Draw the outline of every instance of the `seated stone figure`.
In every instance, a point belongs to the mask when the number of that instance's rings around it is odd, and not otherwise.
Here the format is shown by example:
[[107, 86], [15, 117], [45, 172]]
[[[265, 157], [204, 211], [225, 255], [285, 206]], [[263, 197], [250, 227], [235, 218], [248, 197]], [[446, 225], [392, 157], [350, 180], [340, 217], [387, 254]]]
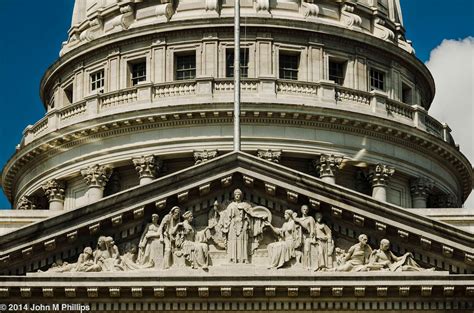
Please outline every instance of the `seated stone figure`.
[[373, 251], [370, 257], [368, 268], [370, 270], [382, 270], [395, 272], [406, 271], [433, 271], [435, 268], [424, 269], [413, 259], [413, 255], [409, 252], [406, 253], [402, 256], [398, 257], [393, 254], [390, 250], [390, 241], [386, 239], [382, 239], [380, 242], [380, 248]]
[[118, 248], [115, 244], [112, 237], [100, 236], [98, 240], [97, 247], [94, 253], [94, 263], [100, 266], [101, 271], [115, 271], [115, 265], [120, 262], [120, 257], [119, 253]]
[[366, 234], [361, 234], [358, 238], [359, 242], [351, 247], [349, 249], [342, 260], [343, 264], [335, 268], [336, 271], [353, 272], [366, 271], [372, 251], [371, 247], [367, 244], [368, 238]]
[[201, 242], [196, 239], [203, 239], [206, 237], [201, 233], [207, 232], [207, 228], [198, 235], [192, 225], [193, 217], [192, 212], [188, 211], [183, 214], [184, 221], [177, 224], [170, 232], [176, 239], [175, 243], [176, 251], [175, 253], [178, 257], [183, 256], [194, 269], [199, 267], [205, 270], [207, 270], [209, 262], [209, 251], [207, 243]]
[[279, 241], [277, 242], [270, 243], [267, 248], [270, 261], [269, 268], [281, 268], [291, 260], [297, 257], [297, 253], [296, 249], [301, 245], [302, 240], [301, 227], [295, 223], [295, 213], [291, 210], [286, 210], [284, 214], [285, 220], [281, 228], [276, 228], [269, 223], [264, 224], [270, 227], [273, 231], [279, 237]]
[[83, 253], [81, 253], [76, 264], [74, 271], [81, 272], [97, 272], [101, 270], [100, 266], [94, 263], [94, 260], [93, 251], [91, 247], [85, 247]]

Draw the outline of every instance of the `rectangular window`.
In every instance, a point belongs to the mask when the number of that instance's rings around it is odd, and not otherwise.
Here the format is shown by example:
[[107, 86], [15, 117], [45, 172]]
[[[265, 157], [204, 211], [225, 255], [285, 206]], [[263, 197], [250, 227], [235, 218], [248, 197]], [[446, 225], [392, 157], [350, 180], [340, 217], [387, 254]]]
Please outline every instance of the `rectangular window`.
[[385, 73], [374, 69], [370, 69], [370, 85], [371, 89], [375, 89], [383, 91], [385, 90], [385, 84], [384, 80], [385, 76]]
[[412, 88], [408, 85], [404, 83], [402, 83], [402, 102], [406, 103], [407, 104], [412, 104]]
[[279, 59], [279, 78], [282, 79], [298, 80], [299, 57], [298, 55], [292, 54], [287, 54], [280, 52]]
[[346, 66], [346, 62], [342, 61], [329, 60], [329, 80], [333, 81], [337, 84], [342, 86], [344, 83]]
[[73, 84], [71, 83], [63, 89], [64, 91], [64, 104], [67, 105], [72, 104], [73, 102]]
[[191, 52], [193, 53], [185, 54], [178, 54], [175, 56], [176, 60], [176, 70], [175, 72], [176, 80], [183, 80], [194, 79], [196, 76], [196, 56], [195, 52]]
[[90, 81], [91, 91], [99, 90], [103, 89], [104, 85], [104, 70], [100, 70], [100, 71], [95, 72], [90, 75]]
[[130, 66], [131, 81], [132, 85], [133, 86], [137, 85], [139, 82], [146, 81], [146, 64], [145, 60], [140, 62], [132, 63]]
[[[249, 49], [245, 48], [241, 48], [243, 49], [240, 49], [240, 76], [247, 79], [248, 75], [249, 53]], [[234, 49], [227, 49], [226, 52], [226, 77], [230, 78], [235, 76], [234, 75]]]

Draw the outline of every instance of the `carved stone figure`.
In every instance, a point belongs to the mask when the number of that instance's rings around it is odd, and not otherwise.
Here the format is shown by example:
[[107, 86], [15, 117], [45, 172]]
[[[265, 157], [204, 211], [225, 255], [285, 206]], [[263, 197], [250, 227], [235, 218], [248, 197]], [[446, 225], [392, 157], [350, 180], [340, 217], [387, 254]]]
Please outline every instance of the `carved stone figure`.
[[339, 266], [335, 269], [336, 271], [353, 272], [363, 271], [367, 270], [367, 265], [372, 251], [371, 247], [367, 244], [368, 238], [366, 234], [361, 234], [358, 238], [359, 242], [351, 247], [349, 249], [343, 259], [343, 264]]
[[433, 271], [435, 268], [424, 269], [413, 259], [413, 255], [409, 252], [406, 253], [402, 256], [398, 257], [393, 254], [390, 250], [390, 241], [386, 239], [382, 239], [380, 242], [380, 248], [373, 251], [370, 257], [368, 268], [370, 270], [382, 270], [395, 272], [406, 271]]
[[126, 252], [120, 257], [120, 261], [119, 264], [115, 265], [115, 268], [121, 271], [139, 270], [142, 269], [148, 268], [153, 266], [154, 265], [150, 263], [140, 264], [138, 262], [138, 250], [136, 244], [130, 243], [126, 245], [125, 250]]
[[315, 216], [316, 217], [315, 230], [314, 230], [316, 241], [317, 251], [316, 266], [316, 270], [324, 270], [332, 267], [332, 256], [334, 249], [334, 243], [332, 237], [332, 233], [330, 229], [327, 225], [322, 222], [322, 214], [318, 212]]
[[227, 219], [224, 223], [223, 232], [227, 234], [227, 256], [230, 263], [249, 263], [249, 245], [248, 247], [249, 240], [250, 220], [248, 212], [252, 206], [248, 203], [242, 201], [243, 195], [241, 190], [237, 189], [234, 192], [234, 200], [227, 206]]
[[158, 234], [159, 232], [160, 240], [164, 245], [163, 268], [166, 269], [171, 267], [173, 262], [172, 255], [173, 246], [174, 242], [174, 236], [170, 233], [173, 228], [180, 222], [180, 213], [181, 211], [179, 207], [175, 206], [171, 210], [169, 214], [165, 215], [163, 219], [160, 224]]
[[206, 232], [207, 228], [201, 232], [201, 235], [197, 235], [196, 231], [192, 225], [193, 217], [192, 212], [188, 211], [183, 214], [184, 221], [177, 224], [170, 232], [172, 235], [176, 234], [176, 239], [175, 244], [176, 250], [175, 254], [179, 257], [183, 256], [194, 269], [199, 267], [207, 270], [209, 262], [209, 251], [207, 243], [198, 241], [200, 238], [203, 242], [205, 237], [202, 233]]
[[162, 267], [163, 259], [163, 247], [162, 240], [160, 243], [160, 236], [158, 220], [159, 218], [158, 214], [152, 214], [152, 222], [146, 226], [144, 231], [140, 239], [138, 247], [139, 248], [138, 255], [137, 263], [141, 265], [147, 265], [152, 266], [156, 268]]
[[297, 257], [297, 253], [296, 249], [301, 245], [301, 229], [295, 222], [295, 213], [291, 210], [286, 210], [284, 215], [285, 221], [281, 228], [276, 228], [269, 223], [266, 224], [278, 235], [280, 241], [269, 244], [267, 248], [270, 261], [269, 268], [281, 268], [291, 260]]
[[302, 260], [303, 267], [306, 269], [317, 269], [316, 258], [316, 244], [315, 231], [316, 223], [313, 217], [308, 215], [309, 209], [308, 205], [304, 205], [300, 207], [302, 216], [298, 218], [295, 218], [295, 220], [302, 228], [303, 253]]
[[91, 247], [87, 247], [82, 251], [84, 252], [79, 255], [78, 261], [76, 264], [75, 271], [80, 272], [97, 272], [101, 270], [100, 266], [98, 265], [94, 262], [94, 258], [93, 251]]
[[120, 259], [118, 248], [114, 243], [113, 238], [111, 237], [100, 236], [98, 240], [97, 247], [94, 253], [94, 263], [101, 267], [101, 271], [115, 271], [115, 265], [119, 263]]
[[226, 234], [223, 233], [223, 229], [224, 225], [223, 224], [226, 219], [226, 214], [221, 210], [217, 201], [215, 201], [208, 215], [208, 229], [205, 235], [207, 239], [212, 239], [217, 249], [225, 249], [227, 242]]

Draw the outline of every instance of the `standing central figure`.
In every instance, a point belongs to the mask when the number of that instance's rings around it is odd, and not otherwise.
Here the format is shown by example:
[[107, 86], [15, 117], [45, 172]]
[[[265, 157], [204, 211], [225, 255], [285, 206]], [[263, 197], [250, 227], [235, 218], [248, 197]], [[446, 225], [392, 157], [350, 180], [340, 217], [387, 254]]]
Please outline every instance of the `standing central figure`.
[[228, 261], [232, 263], [249, 263], [249, 231], [251, 227], [249, 213], [251, 206], [248, 202], [242, 202], [243, 196], [241, 189], [236, 189], [233, 194], [234, 199], [227, 207], [227, 217], [222, 231], [227, 234], [227, 244], [226, 248]]

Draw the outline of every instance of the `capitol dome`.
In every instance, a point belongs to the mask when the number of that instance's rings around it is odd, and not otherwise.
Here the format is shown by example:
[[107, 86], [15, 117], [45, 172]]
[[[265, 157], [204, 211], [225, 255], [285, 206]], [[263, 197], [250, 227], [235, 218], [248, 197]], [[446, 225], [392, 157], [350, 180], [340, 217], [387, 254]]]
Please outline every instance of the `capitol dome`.
[[[412, 47], [405, 37], [399, 1], [310, 1], [242, 1], [242, 42], [241, 46], [242, 94], [242, 150], [255, 155], [260, 150], [269, 150], [278, 155], [280, 164], [320, 177], [361, 193], [372, 194], [371, 169], [390, 168], [390, 181], [378, 199], [404, 207], [459, 207], [471, 191], [471, 164], [458, 150], [451, 136], [449, 127], [432, 118], [428, 113], [435, 91], [433, 79], [426, 67], [415, 57]], [[113, 167], [115, 187], [105, 191], [106, 195], [140, 184], [130, 159], [143, 156], [155, 156], [163, 161], [162, 176], [195, 163], [194, 154], [204, 150], [215, 151], [220, 155], [232, 150], [233, 56], [233, 3], [222, 1], [110, 1], [76, 1], [69, 37], [61, 51], [62, 57], [47, 70], [41, 85], [41, 96], [47, 112], [44, 118], [26, 129], [19, 149], [3, 170], [3, 189], [16, 208], [31, 196], [37, 200], [36, 208], [49, 208], [43, 185], [53, 180], [65, 186], [64, 205], [59, 207], [68, 210], [86, 204], [87, 185], [80, 171], [94, 163]]]

